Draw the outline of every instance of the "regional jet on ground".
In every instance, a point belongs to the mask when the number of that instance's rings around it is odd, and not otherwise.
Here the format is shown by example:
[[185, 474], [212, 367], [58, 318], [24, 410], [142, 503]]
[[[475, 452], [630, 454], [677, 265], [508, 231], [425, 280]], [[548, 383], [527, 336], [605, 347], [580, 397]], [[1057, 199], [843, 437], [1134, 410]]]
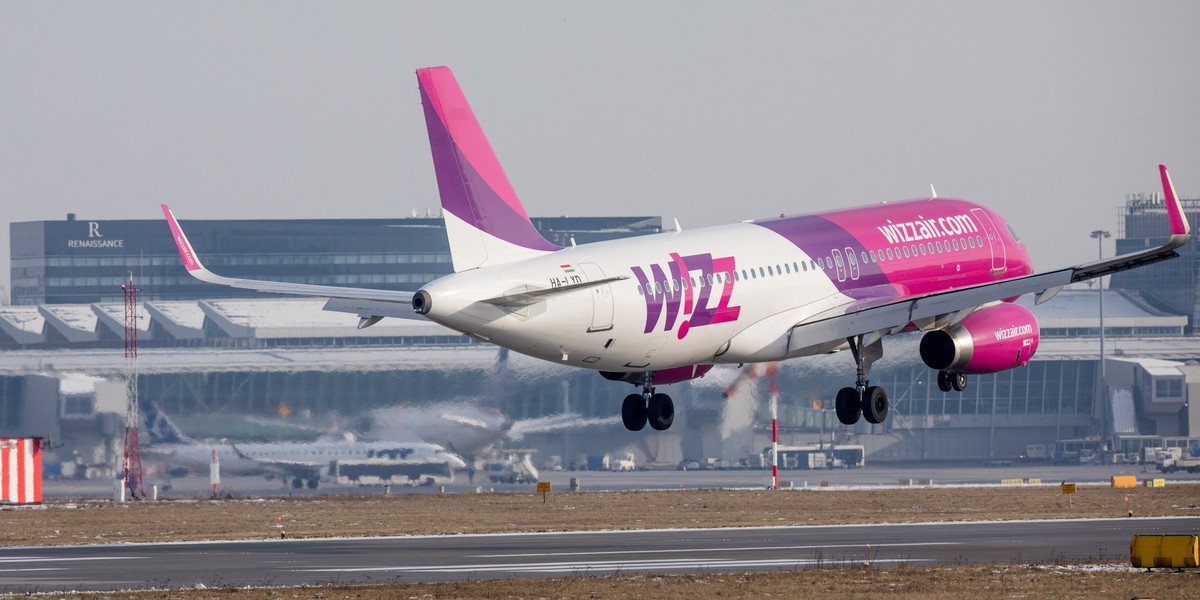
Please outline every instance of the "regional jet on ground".
[[172, 466], [196, 470], [207, 469], [215, 453], [222, 472], [228, 474], [255, 475], [269, 473], [292, 478], [293, 487], [317, 488], [321, 479], [330, 479], [343, 484], [374, 484], [429, 485], [452, 482], [454, 471], [466, 468], [466, 463], [458, 456], [435, 444], [419, 442], [406, 443], [388, 442], [360, 442], [348, 440], [324, 440], [313, 442], [233, 443], [206, 444], [193, 440], [181, 432], [155, 404], [145, 406], [146, 430], [153, 445], [151, 451], [165, 455]]
[[962, 200], [932, 197], [788, 217], [781, 216], [735, 224], [560, 248], [543, 238], [532, 225], [449, 68], [418, 69], [417, 74], [455, 272], [431, 282], [414, 293], [236, 279], [217, 275], [205, 269], [168, 207], [162, 206], [187, 271], [200, 280], [268, 293], [328, 297], [325, 309], [359, 314], [363, 328], [385, 317], [412, 317], [412, 312], [475, 338], [550, 361], [596, 370], [608, 379], [630, 382], [641, 390], [624, 398], [621, 413], [627, 429], [667, 429], [675, 418], [673, 401], [657, 387], [702, 376], [716, 364], [776, 361], [849, 349], [858, 370], [855, 382], [836, 393], [836, 411], [842, 423], [885, 421], [890, 405], [885, 390], [868, 382], [869, 369], [883, 355], [882, 340], [890, 334], [925, 331], [919, 352], [945, 392], [965, 389], [968, 375], [997, 372], [1025, 365], [1039, 346], [1039, 327], [1032, 313], [1011, 301], [1031, 292], [1043, 303], [1068, 284], [1175, 258], [1191, 233], [1165, 167], [1159, 166], [1170, 232], [1161, 247], [1035, 274], [1026, 248], [1003, 217], [989, 208]]

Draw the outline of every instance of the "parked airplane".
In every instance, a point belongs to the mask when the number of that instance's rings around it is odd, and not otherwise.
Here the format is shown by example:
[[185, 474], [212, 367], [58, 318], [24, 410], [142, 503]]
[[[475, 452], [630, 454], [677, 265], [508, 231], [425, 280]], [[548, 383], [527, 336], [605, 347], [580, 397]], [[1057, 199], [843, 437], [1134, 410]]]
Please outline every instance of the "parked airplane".
[[362, 442], [347, 440], [234, 444], [230, 443], [207, 444], [196, 441], [183, 434], [157, 406], [151, 403], [144, 407], [147, 432], [154, 452], [164, 454], [171, 465], [199, 471], [209, 468], [214, 451], [222, 473], [243, 475], [274, 474], [292, 478], [293, 487], [317, 488], [321, 479], [331, 479], [340, 483], [426, 485], [451, 482], [455, 470], [466, 468], [466, 463], [458, 456], [435, 444], [424, 443]]
[[328, 297], [325, 309], [359, 314], [361, 328], [387, 317], [411, 317], [411, 311], [469, 336], [546, 360], [596, 370], [609, 379], [632, 383], [642, 390], [624, 398], [621, 414], [627, 429], [668, 429], [674, 418], [674, 402], [656, 387], [702, 376], [715, 364], [775, 361], [849, 349], [857, 368], [856, 381], [836, 394], [836, 411], [842, 423], [883, 422], [890, 408], [887, 393], [867, 380], [871, 366], [883, 356], [882, 341], [888, 334], [925, 331], [919, 352], [944, 391], [965, 389], [968, 374], [993, 373], [1025, 365], [1038, 347], [1039, 331], [1034, 315], [1011, 300], [1031, 292], [1043, 303], [1068, 283], [1092, 279], [1179, 256], [1175, 249], [1188, 242], [1191, 233], [1165, 167], [1160, 166], [1170, 236], [1161, 247], [1035, 274], [1026, 248], [1006, 220], [987, 207], [961, 200], [931, 197], [789, 217], [781, 216], [729, 225], [560, 248], [544, 239], [531, 224], [449, 68], [434, 66], [417, 72], [455, 273], [430, 282], [415, 293], [237, 279], [219, 276], [205, 269], [167, 205], [162, 206], [187, 271], [200, 280], [269, 293]]

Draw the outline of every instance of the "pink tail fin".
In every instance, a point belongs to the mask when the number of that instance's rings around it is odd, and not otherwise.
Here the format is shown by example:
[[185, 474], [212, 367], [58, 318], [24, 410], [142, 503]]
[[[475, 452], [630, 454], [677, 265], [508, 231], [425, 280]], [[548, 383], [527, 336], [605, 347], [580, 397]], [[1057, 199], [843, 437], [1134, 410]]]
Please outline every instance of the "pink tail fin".
[[477, 267], [487, 263], [498, 263], [559, 249], [541, 236], [532, 224], [476, 119], [452, 72], [445, 66], [417, 70], [430, 143], [455, 269], [460, 271]]

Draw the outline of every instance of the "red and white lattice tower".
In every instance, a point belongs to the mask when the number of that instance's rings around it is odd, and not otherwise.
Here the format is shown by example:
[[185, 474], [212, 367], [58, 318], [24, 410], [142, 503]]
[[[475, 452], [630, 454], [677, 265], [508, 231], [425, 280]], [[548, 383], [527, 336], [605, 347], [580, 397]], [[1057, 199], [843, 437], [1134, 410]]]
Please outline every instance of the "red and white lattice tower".
[[129, 283], [123, 286], [125, 305], [125, 324], [124, 335], [125, 355], [128, 364], [127, 377], [127, 403], [123, 464], [122, 470], [125, 484], [130, 496], [134, 498], [144, 498], [143, 473], [138, 434], [139, 412], [137, 377], [138, 333], [138, 313], [137, 290], [133, 285], [132, 272]]

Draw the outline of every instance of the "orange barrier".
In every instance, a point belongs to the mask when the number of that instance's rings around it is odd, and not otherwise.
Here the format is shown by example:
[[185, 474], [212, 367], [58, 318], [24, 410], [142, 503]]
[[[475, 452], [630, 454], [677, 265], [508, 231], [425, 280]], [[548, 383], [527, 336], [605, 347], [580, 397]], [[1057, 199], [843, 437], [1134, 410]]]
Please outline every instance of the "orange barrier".
[[1120, 476], [1111, 476], [1111, 486], [1114, 488], [1137, 488], [1137, 479], [1135, 475], [1122, 475]]

